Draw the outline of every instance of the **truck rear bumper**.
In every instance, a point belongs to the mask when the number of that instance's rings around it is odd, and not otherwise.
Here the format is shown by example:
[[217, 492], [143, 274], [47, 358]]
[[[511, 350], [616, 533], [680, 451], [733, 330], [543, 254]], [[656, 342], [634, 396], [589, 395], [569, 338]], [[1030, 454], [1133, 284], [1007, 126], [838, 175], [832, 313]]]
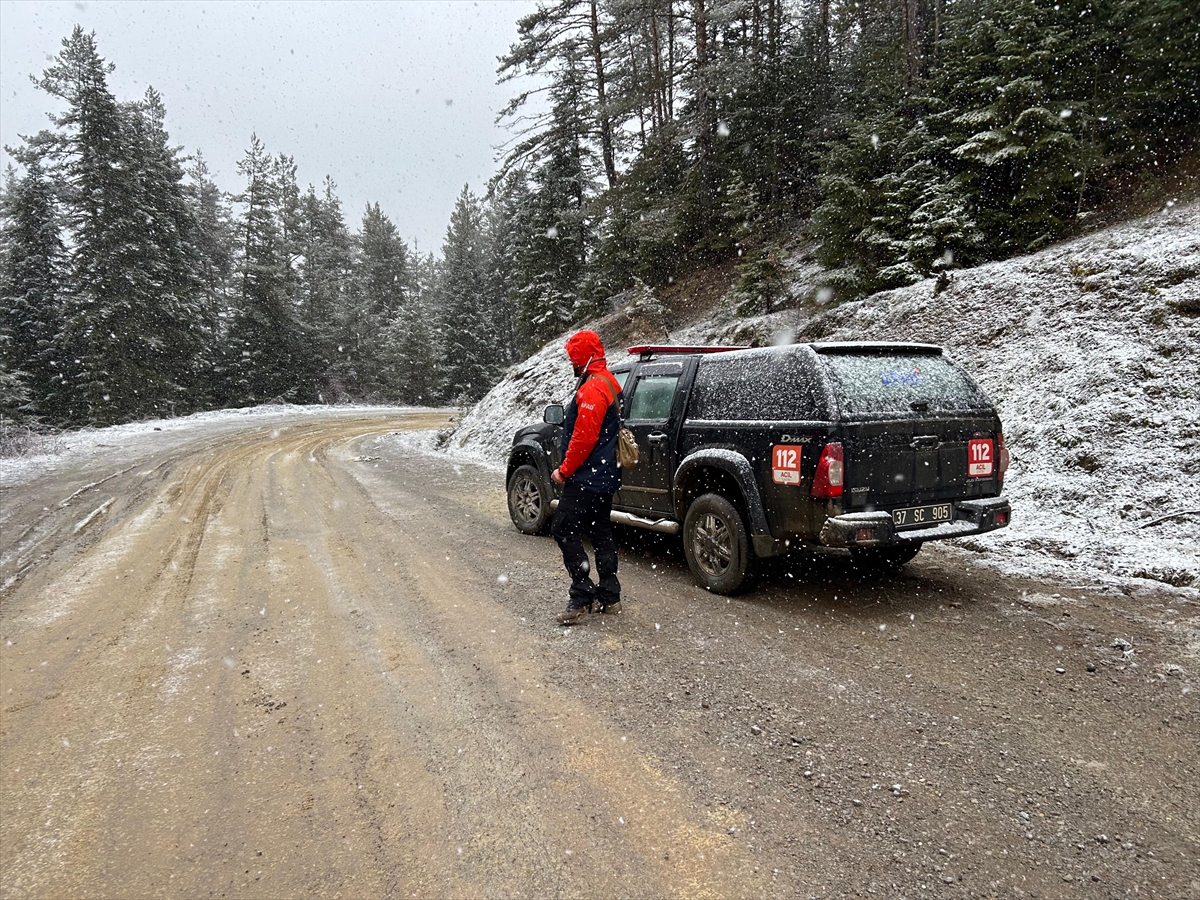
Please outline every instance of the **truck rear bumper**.
[[983, 499], [959, 501], [955, 503], [955, 520], [934, 526], [896, 531], [891, 512], [873, 512], [849, 513], [827, 519], [819, 535], [821, 545], [832, 547], [866, 547], [893, 546], [984, 533], [1008, 525], [1011, 513], [1009, 501], [1003, 497]]

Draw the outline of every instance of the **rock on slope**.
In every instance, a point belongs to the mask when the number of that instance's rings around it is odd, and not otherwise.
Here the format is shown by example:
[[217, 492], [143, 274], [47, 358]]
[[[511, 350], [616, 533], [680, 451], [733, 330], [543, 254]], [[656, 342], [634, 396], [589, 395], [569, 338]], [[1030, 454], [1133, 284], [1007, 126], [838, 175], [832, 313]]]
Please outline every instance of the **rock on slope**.
[[[1200, 586], [1200, 350], [1200, 204], [1194, 201], [1027, 256], [955, 272], [951, 283], [939, 293], [933, 279], [807, 315], [793, 310], [753, 320], [710, 319], [675, 335], [677, 342], [746, 340], [767, 343], [784, 333], [798, 340], [883, 339], [940, 343], [978, 379], [999, 406], [1013, 458], [1007, 488], [1015, 509], [1012, 527], [984, 538], [957, 541], [990, 562], [1028, 574], [1144, 578], [1179, 586]], [[516, 426], [539, 419], [542, 404], [569, 392], [571, 379], [557, 339], [535, 356], [511, 369], [502, 383], [470, 412], [450, 441], [452, 450], [501, 464]]]

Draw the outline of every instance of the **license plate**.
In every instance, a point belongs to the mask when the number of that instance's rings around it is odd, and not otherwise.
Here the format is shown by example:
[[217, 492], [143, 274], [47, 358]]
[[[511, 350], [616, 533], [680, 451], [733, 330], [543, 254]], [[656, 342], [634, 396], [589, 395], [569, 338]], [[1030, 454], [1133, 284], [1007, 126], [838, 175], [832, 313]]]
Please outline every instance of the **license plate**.
[[949, 503], [938, 504], [901, 509], [897, 509], [892, 512], [894, 524], [897, 529], [934, 525], [953, 520], [953, 505]]

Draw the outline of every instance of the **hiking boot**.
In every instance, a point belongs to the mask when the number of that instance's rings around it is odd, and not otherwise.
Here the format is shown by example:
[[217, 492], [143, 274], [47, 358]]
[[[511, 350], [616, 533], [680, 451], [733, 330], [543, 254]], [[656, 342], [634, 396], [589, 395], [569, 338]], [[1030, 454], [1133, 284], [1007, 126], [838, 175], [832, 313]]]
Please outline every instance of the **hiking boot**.
[[620, 600], [600, 606], [600, 613], [612, 615], [621, 613], [622, 609], [621, 601]]
[[556, 621], [560, 624], [569, 626], [580, 622], [587, 616], [591, 609], [591, 604], [583, 606], [569, 606], [564, 612], [557, 616]]

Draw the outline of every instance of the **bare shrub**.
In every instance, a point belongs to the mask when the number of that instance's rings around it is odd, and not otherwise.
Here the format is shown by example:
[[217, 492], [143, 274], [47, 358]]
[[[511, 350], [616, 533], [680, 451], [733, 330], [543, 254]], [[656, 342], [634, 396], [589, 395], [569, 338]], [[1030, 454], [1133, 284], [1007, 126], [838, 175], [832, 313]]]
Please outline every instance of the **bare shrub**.
[[0, 414], [0, 458], [18, 458], [59, 452], [59, 445], [62, 435], [62, 431], [33, 420], [24, 420], [17, 422]]

